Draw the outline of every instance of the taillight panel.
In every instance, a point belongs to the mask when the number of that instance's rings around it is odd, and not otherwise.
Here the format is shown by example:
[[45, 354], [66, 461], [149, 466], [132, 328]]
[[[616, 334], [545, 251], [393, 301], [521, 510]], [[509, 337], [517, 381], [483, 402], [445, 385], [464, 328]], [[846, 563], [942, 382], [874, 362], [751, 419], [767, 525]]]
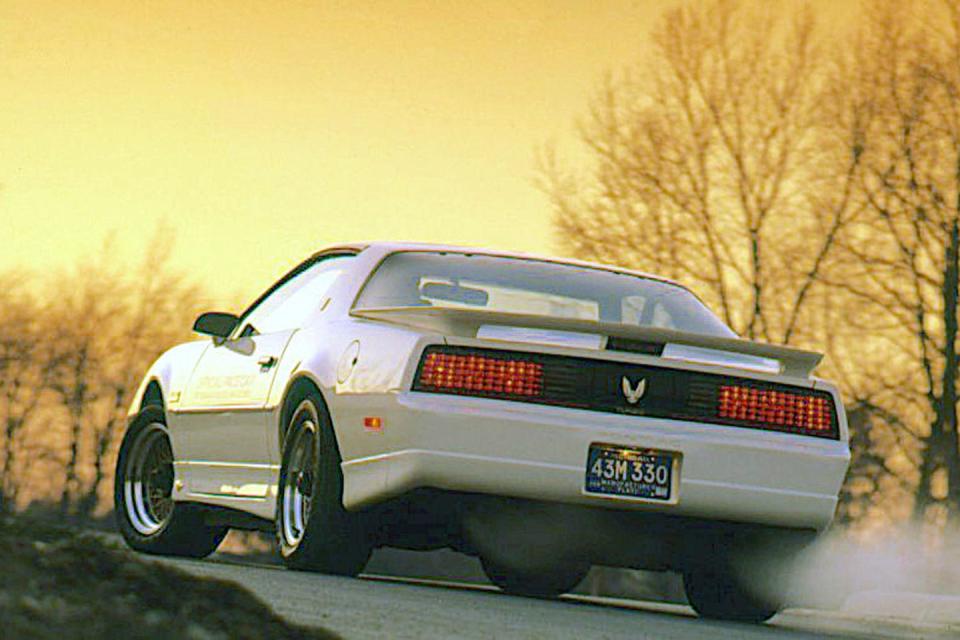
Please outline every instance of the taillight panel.
[[508, 397], [534, 398], [543, 395], [543, 364], [532, 361], [521, 354], [516, 355], [472, 353], [446, 353], [434, 350], [424, 354], [417, 381], [420, 389], [472, 395], [490, 395]]
[[832, 403], [825, 396], [775, 390], [742, 385], [720, 385], [719, 392], [718, 417], [760, 425], [770, 425], [808, 432], [825, 433], [831, 431], [833, 427]]
[[[515, 351], [444, 345], [427, 347], [422, 357], [412, 386], [415, 391], [474, 396], [650, 417], [683, 420], [783, 432], [839, 440], [838, 418], [832, 395], [827, 392], [809, 388], [667, 367], [657, 367], [612, 361]], [[645, 390], [641, 398], [631, 403], [622, 390], [625, 377], [634, 390], [643, 379]]]

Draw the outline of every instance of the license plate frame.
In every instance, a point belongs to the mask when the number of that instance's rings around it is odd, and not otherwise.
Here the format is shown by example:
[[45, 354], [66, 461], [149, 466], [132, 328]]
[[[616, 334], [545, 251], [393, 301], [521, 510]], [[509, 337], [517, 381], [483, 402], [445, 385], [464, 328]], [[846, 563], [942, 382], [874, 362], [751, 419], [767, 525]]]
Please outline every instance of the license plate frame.
[[587, 450], [582, 493], [594, 497], [660, 504], [676, 504], [679, 499], [679, 484], [681, 456], [680, 452], [603, 443], [591, 443]]

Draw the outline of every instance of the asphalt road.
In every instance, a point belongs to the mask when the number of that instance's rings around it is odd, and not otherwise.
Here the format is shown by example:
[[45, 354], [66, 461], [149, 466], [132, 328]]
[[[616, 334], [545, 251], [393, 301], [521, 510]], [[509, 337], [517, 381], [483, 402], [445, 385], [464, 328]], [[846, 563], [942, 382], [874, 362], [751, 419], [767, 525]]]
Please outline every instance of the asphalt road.
[[868, 619], [832, 612], [789, 609], [764, 626], [747, 625], [698, 619], [688, 607], [636, 601], [625, 601], [569, 595], [557, 600], [542, 600], [504, 595], [491, 587], [372, 576], [353, 579], [290, 571], [275, 566], [248, 564], [215, 559], [202, 561], [162, 559], [191, 573], [234, 581], [249, 589], [287, 619], [305, 625], [320, 625], [341, 635], [346, 640], [373, 638], [557, 639], [606, 639], [615, 640], [647, 638], [685, 640], [725, 638], [798, 640], [810, 638], [959, 638], [958, 628], [890, 620]]

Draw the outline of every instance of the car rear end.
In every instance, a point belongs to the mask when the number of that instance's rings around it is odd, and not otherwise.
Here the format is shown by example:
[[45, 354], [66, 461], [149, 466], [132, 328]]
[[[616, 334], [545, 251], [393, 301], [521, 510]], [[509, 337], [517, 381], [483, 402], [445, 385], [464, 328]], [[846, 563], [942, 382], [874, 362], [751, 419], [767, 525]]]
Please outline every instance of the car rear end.
[[605, 349], [586, 354], [568, 348], [487, 342], [449, 336], [445, 343], [425, 346], [404, 392], [382, 397], [379, 414], [387, 415], [396, 441], [378, 463], [384, 465], [382, 492], [393, 496], [421, 487], [523, 498], [589, 506], [820, 530], [830, 523], [849, 459], [844, 417], [836, 389], [816, 379], [800, 380], [677, 360], [668, 362], [657, 355]]
[[846, 422], [836, 387], [810, 376], [820, 354], [739, 339], [687, 290], [673, 283], [630, 272], [526, 258], [441, 251], [408, 251], [387, 255], [359, 295], [350, 314], [359, 319], [416, 329], [424, 336], [410, 354], [399, 390], [358, 399], [367, 415], [390, 416], [377, 455], [346, 461], [346, 503], [359, 507], [421, 487], [549, 501], [593, 507], [819, 530], [830, 524], [849, 459]]
[[399, 518], [384, 528], [393, 538], [412, 517], [414, 538], [426, 528], [455, 548], [479, 555], [490, 580], [509, 591], [558, 594], [572, 587], [590, 564], [681, 571], [689, 600], [699, 612], [734, 619], [765, 620], [777, 611], [783, 599], [756, 599], [756, 590], [734, 565], [744, 558], [766, 576], [831, 523], [850, 457], [846, 421], [837, 388], [812, 376], [820, 354], [740, 340], [688, 291], [675, 284], [635, 273], [531, 259], [444, 251], [388, 257], [358, 297], [350, 314], [367, 325], [393, 325], [419, 336], [411, 350], [401, 349], [406, 372], [389, 391], [365, 394], [358, 388], [346, 421], [375, 428], [378, 452], [344, 461], [344, 503], [349, 509], [400, 501]]

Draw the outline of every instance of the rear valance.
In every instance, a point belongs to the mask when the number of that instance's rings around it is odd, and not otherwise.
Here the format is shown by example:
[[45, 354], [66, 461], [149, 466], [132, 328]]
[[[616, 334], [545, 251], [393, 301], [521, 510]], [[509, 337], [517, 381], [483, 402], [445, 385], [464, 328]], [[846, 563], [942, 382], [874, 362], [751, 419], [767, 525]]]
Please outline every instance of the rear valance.
[[761, 343], [740, 339], [681, 332], [668, 329], [580, 319], [443, 307], [391, 307], [385, 308], [353, 309], [352, 316], [389, 322], [431, 331], [446, 335], [475, 338], [481, 326], [488, 325], [551, 329], [662, 344], [674, 344], [759, 357], [779, 361], [783, 375], [799, 378], [807, 378], [822, 359], [822, 354], [795, 348]]

